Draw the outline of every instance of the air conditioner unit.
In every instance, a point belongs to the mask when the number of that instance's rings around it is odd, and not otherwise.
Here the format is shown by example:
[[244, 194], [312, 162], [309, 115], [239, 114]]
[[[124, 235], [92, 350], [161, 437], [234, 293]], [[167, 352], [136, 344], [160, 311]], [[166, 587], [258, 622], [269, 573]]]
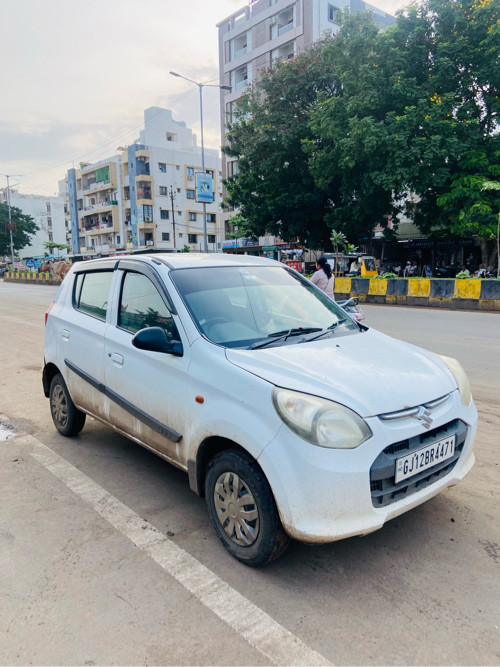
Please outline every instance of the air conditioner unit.
[[149, 241], [146, 241], [146, 246], [153, 246], [154, 244], [155, 243], [151, 240], [147, 240]]
[[270, 21], [270, 25], [276, 25], [277, 23], [277, 17], [273, 16], [275, 17], [271, 17]]
[[150, 216], [145, 216], [145, 222], [153, 222], [153, 218]]

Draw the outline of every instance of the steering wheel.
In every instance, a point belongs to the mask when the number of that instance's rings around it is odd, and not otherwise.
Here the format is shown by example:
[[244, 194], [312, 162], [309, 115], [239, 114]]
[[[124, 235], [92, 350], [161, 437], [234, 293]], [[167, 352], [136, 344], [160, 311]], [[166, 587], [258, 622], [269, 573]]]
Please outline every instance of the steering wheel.
[[213, 326], [217, 324], [223, 323], [227, 323], [229, 321], [225, 318], [220, 316], [215, 316], [210, 318], [209, 318], [204, 322], [203, 327], [204, 331], [207, 332]]

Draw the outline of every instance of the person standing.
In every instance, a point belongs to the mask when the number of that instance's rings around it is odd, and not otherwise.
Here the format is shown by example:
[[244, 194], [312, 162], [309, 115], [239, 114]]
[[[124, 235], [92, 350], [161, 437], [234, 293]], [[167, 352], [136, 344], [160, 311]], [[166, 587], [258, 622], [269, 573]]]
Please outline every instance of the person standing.
[[332, 273], [332, 269], [326, 258], [323, 256], [316, 261], [316, 271], [311, 278], [311, 282], [317, 286], [331, 298], [334, 300], [334, 277]]

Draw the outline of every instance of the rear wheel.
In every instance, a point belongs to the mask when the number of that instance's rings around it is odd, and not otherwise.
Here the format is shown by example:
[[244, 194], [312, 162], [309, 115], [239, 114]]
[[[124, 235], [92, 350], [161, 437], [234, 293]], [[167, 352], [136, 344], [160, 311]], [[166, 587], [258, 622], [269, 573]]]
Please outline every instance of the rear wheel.
[[49, 395], [51, 415], [56, 428], [63, 436], [73, 436], [81, 431], [85, 423], [86, 415], [75, 407], [61, 373], [57, 373], [53, 378], [51, 382]]
[[205, 488], [206, 503], [211, 520], [218, 535], [227, 550], [240, 561], [250, 566], [262, 566], [281, 556], [288, 546], [289, 539], [282, 527], [272, 492], [266, 479], [257, 463], [249, 456], [238, 450], [226, 450], [216, 455], [210, 464], [206, 477]]

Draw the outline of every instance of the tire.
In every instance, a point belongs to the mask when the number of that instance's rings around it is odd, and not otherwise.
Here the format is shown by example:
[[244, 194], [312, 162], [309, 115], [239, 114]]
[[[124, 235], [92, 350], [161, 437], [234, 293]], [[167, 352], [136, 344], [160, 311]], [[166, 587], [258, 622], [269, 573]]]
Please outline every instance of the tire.
[[[205, 497], [210, 518], [218, 536], [227, 550], [244, 564], [255, 567], [262, 566], [280, 557], [285, 551], [289, 543], [289, 539], [282, 527], [273, 495], [266, 478], [255, 460], [239, 450], [227, 450], [216, 455], [209, 465], [205, 482]], [[247, 496], [249, 501], [245, 505], [241, 504], [241, 499]]]
[[54, 424], [57, 430], [64, 436], [70, 437], [79, 433], [85, 425], [86, 414], [76, 408], [71, 398], [65, 382], [61, 374], [57, 373], [53, 378], [50, 385], [49, 395], [51, 415]]

